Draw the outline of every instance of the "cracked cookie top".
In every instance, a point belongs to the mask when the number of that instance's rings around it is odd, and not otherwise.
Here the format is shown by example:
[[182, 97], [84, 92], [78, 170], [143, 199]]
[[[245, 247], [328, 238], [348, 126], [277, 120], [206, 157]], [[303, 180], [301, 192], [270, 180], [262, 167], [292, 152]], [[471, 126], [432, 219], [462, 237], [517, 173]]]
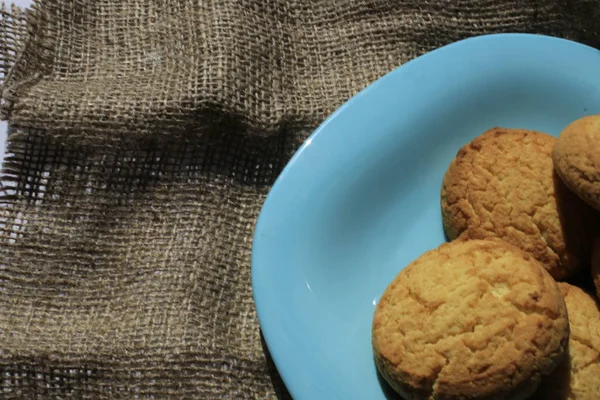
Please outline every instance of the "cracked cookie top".
[[553, 149], [552, 155], [556, 170], [566, 185], [585, 201], [596, 209], [600, 210], [600, 114], [581, 118], [568, 125], [560, 134]]
[[453, 241], [425, 253], [402, 270], [386, 289], [376, 307], [372, 328], [372, 341], [376, 364], [384, 379], [405, 398], [434, 400], [464, 398], [473, 399], [519, 399], [531, 394], [536, 387], [542, 375], [550, 373], [563, 358], [569, 335], [569, 327], [564, 300], [553, 278], [531, 255], [503, 241], [495, 240]]
[[589, 259], [590, 245], [590, 215], [592, 210], [566, 187], [554, 171], [551, 152], [556, 138], [544, 133], [519, 129], [495, 128], [487, 131], [459, 150], [444, 176], [441, 193], [441, 205], [444, 228], [449, 239], [471, 239], [500, 238], [528, 252], [541, 262], [555, 279], [562, 280], [571, 276]]
[[553, 372], [543, 380], [543, 384], [533, 398], [537, 400], [595, 400], [600, 399], [600, 306], [594, 297], [576, 286], [561, 282], [558, 286], [565, 299], [570, 325], [570, 334], [568, 350], [569, 357]]

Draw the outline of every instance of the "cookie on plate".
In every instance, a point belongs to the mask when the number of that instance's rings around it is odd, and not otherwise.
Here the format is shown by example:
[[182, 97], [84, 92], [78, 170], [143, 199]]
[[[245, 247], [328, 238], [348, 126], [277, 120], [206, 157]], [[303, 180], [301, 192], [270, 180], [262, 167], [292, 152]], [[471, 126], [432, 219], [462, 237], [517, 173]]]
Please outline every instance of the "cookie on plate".
[[553, 278], [531, 255], [502, 240], [483, 240], [453, 241], [425, 253], [403, 269], [387, 287], [376, 307], [372, 327], [372, 343], [376, 365], [382, 376], [399, 394], [408, 399], [523, 399], [533, 393], [543, 375], [550, 373], [563, 360], [569, 336], [569, 327], [565, 303]]
[[581, 198], [596, 209], [600, 210], [600, 114], [581, 118], [571, 123], [562, 131], [557, 139], [552, 153], [555, 169], [566, 185]]
[[538, 390], [532, 399], [539, 400], [595, 400], [600, 399], [600, 306], [595, 298], [581, 289], [562, 281], [558, 286], [565, 299], [570, 323], [570, 336], [568, 348], [568, 357], [548, 377], [544, 378]]
[[487, 131], [459, 150], [444, 176], [441, 193], [441, 206], [444, 229], [450, 241], [458, 238], [471, 239], [500, 238], [528, 252], [541, 262], [555, 279], [562, 280], [574, 275], [580, 267], [588, 263], [590, 248], [590, 214], [594, 211], [568, 189], [554, 171], [551, 153], [556, 139], [545, 133], [520, 129], [495, 128]]

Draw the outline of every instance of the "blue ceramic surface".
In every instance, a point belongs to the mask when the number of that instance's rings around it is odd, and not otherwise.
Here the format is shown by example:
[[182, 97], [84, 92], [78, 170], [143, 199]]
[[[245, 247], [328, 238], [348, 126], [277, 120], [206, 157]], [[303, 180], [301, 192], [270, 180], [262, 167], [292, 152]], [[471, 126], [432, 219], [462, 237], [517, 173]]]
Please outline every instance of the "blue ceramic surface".
[[386, 400], [384, 388], [378, 378], [372, 356], [370, 330], [375, 305], [388, 284], [402, 268], [425, 251], [436, 247], [444, 241], [439, 198], [443, 174], [459, 148], [484, 131], [495, 126], [535, 129], [556, 135], [570, 122], [585, 115], [600, 113], [600, 54], [598, 50], [565, 40], [535, 35], [503, 34], [472, 38], [441, 48], [405, 64], [375, 82], [343, 105], [316, 130], [290, 161], [271, 190], [259, 217], [253, 242], [252, 275], [254, 297], [263, 334], [277, 367], [293, 397], [298, 400], [339, 399]]

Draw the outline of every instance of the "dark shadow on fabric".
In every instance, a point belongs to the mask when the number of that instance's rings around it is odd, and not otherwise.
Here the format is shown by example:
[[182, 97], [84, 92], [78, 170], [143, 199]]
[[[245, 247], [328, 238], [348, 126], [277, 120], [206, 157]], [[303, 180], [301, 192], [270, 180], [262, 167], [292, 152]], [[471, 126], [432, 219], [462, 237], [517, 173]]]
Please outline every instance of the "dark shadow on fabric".
[[[214, 103], [199, 109], [189, 121], [178, 122], [176, 126], [162, 127], [158, 124], [155, 132], [139, 134], [139, 128], [134, 125], [130, 127], [125, 126], [125, 133], [116, 132], [108, 127], [104, 130], [96, 127], [93, 131], [61, 130], [53, 128], [46, 130], [34, 130], [28, 127], [21, 127], [17, 121], [12, 123], [13, 129], [45, 138], [50, 142], [59, 143], [66, 148], [77, 149], [84, 153], [98, 153], [118, 155], [126, 153], [131, 154], [142, 153], [158, 149], [164, 151], [179, 147], [187, 149], [204, 146], [219, 147], [226, 152], [232, 146], [238, 146], [246, 155], [283, 156], [288, 159], [299, 146], [318, 125], [320, 121], [310, 121], [289, 117], [282, 118], [271, 125], [265, 126], [250, 120], [240, 114]], [[287, 145], [287, 152], [282, 152], [282, 145]], [[270, 158], [262, 158], [263, 161]]]
[[[413, 32], [410, 40], [420, 44], [425, 49], [431, 49], [460, 40], [475, 36], [486, 34], [517, 33], [525, 33], [555, 36], [585, 44], [600, 49], [600, 9], [596, 0], [583, 1], [563, 0], [549, 1], [545, 0], [532, 2], [533, 14], [528, 25], [515, 29], [515, 26], [508, 24], [490, 29], [490, 26], [482, 25], [478, 28], [461, 30], [457, 31], [455, 26], [431, 25], [426, 25], [426, 29]], [[479, 12], [478, 5], [449, 7], [445, 5], [433, 3], [431, 7], [444, 7], [445, 11], [449, 13], [454, 12], [456, 16], [468, 17], [470, 12]], [[560, 17], [556, 23], [549, 23], [541, 14], [552, 14]], [[514, 5], [509, 3], [499, 2], [497, 12], [501, 12], [501, 7], [510, 10]], [[415, 10], [420, 10], [422, 6], [419, 2], [415, 2]]]
[[261, 343], [267, 361], [267, 365], [269, 376], [271, 380], [274, 390], [278, 400], [293, 400], [287, 389], [277, 369], [271, 356], [265, 341], [263, 334], [261, 329], [260, 335], [261, 339]]
[[[124, 142], [104, 143], [101, 147], [65, 142], [47, 132], [23, 132], [13, 129], [9, 136], [9, 148], [15, 154], [7, 156], [6, 172], [35, 168], [33, 172], [39, 176], [51, 174], [58, 168], [63, 176], [70, 175], [72, 179], [63, 179], [66, 190], [81, 188], [90, 171], [102, 173], [92, 177], [107, 190], [123, 190], [123, 195], [133, 191], [137, 196], [149, 193], [158, 182], [184, 179], [210, 181], [216, 178], [245, 186], [269, 187], [273, 184], [293, 154], [308, 134], [308, 130], [293, 134], [292, 128], [287, 128], [270, 137], [243, 135], [238, 132], [206, 136], [192, 140], [151, 140], [139, 141], [134, 145]], [[28, 182], [15, 182], [18, 191], [27, 187], [28, 191], [35, 190], [39, 179], [32, 183], [30, 176]]]
[[561, 0], [556, 2], [556, 6], [559, 14], [565, 17], [563, 21], [564, 26], [562, 30], [571, 33], [564, 37], [596, 48], [600, 48], [600, 9], [596, 0], [582, 1], [576, 2], [572, 0]]

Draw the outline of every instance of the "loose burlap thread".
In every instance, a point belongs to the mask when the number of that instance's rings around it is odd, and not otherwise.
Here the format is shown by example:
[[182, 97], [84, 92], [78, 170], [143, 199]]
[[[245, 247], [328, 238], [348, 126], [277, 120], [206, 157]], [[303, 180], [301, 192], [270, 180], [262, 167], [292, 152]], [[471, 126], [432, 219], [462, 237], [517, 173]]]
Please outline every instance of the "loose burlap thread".
[[599, 45], [600, 7], [596, 1], [504, 0], [355, 1], [247, 0], [242, 1], [142, 0], [40, 0], [30, 12], [4, 7], [0, 21], [0, 71], [3, 75], [0, 111], [11, 127], [2, 174], [0, 243], [0, 397], [9, 399], [74, 398], [80, 399], [183, 398], [262, 399], [289, 398], [261, 340], [251, 289], [250, 262], [254, 224], [269, 189], [296, 148], [327, 115], [370, 82], [408, 60], [444, 44], [475, 35], [498, 32], [534, 32], [563, 37], [593, 45]]

